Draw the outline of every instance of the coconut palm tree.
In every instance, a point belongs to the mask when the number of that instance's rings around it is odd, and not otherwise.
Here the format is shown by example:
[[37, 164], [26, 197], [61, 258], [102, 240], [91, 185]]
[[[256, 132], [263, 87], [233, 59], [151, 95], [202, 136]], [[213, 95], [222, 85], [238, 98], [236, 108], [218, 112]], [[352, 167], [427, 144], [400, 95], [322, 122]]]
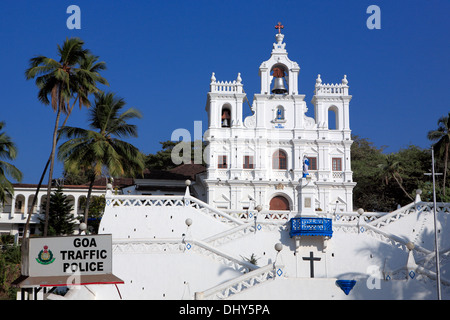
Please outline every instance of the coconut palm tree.
[[10, 138], [6, 133], [1, 131], [5, 127], [5, 122], [0, 122], [0, 205], [5, 202], [7, 196], [13, 196], [14, 190], [12, 183], [7, 179], [7, 176], [10, 176], [17, 181], [21, 181], [22, 177], [22, 173], [16, 167], [5, 160], [9, 161], [15, 159], [17, 154], [17, 149], [15, 145]]
[[90, 181], [85, 211], [85, 223], [87, 223], [90, 197], [94, 182], [104, 171], [111, 176], [131, 176], [142, 175], [145, 165], [145, 157], [135, 146], [119, 139], [130, 137], [137, 137], [137, 126], [126, 122], [129, 120], [143, 117], [138, 110], [131, 108], [122, 112], [125, 102], [122, 98], [118, 98], [112, 93], [97, 93], [95, 97], [95, 106], [89, 111], [89, 126], [91, 130], [67, 126], [61, 129], [61, 134], [69, 139], [58, 148], [58, 159], [63, 160], [65, 171], [77, 174], [81, 170], [90, 171]]
[[[66, 39], [62, 47], [58, 46], [58, 51], [59, 61], [43, 56], [38, 56], [31, 59], [29, 68], [24, 72], [27, 80], [36, 78], [36, 84], [39, 88], [38, 95], [38, 99], [45, 104], [50, 104], [56, 116], [52, 139], [52, 147], [49, 159], [43, 174], [44, 176], [48, 166], [50, 164], [47, 192], [47, 199], [49, 199], [51, 191], [54, 162], [56, 146], [58, 139], [57, 135], [61, 113], [66, 114], [66, 121], [71, 112], [77, 99], [81, 108], [84, 104], [87, 108], [90, 104], [88, 98], [88, 94], [99, 91], [96, 86], [97, 82], [107, 84], [106, 80], [99, 75], [98, 71], [105, 69], [105, 63], [97, 63], [97, 57], [91, 55], [87, 49], [83, 49], [84, 42], [78, 38]], [[45, 213], [44, 236], [47, 235], [49, 207], [49, 202], [47, 201]], [[72, 97], [75, 100], [71, 107], [70, 102]]]
[[410, 194], [405, 190], [402, 184], [403, 180], [400, 174], [401, 170], [401, 166], [399, 161], [396, 158], [394, 154], [390, 154], [385, 156], [385, 162], [377, 166], [380, 170], [380, 174], [383, 182], [388, 185], [392, 177], [401, 189], [410, 200], [414, 201]]
[[429, 131], [427, 135], [427, 138], [432, 141], [437, 141], [433, 145], [434, 150], [439, 156], [444, 158], [444, 165], [443, 188], [443, 194], [445, 198], [446, 192], [446, 179], [449, 157], [450, 135], [450, 111], [448, 115], [444, 116], [439, 119], [437, 123], [438, 125], [438, 129]]

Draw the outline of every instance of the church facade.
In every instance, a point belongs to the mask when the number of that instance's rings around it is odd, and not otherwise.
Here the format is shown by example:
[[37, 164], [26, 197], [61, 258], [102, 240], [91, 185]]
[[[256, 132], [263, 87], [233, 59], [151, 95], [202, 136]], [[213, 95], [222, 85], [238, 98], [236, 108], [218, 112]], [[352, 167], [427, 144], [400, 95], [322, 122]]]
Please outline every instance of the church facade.
[[283, 34], [278, 32], [270, 57], [267, 61], [262, 62], [259, 68], [261, 91], [254, 95], [251, 107], [252, 115], [243, 119], [243, 108], [247, 106], [248, 99], [244, 90], [241, 75], [235, 81], [218, 81], [213, 73], [207, 98], [206, 109], [208, 116], [208, 129], [204, 137], [209, 143], [206, 154], [208, 168], [200, 183], [206, 188], [206, 202], [211, 205], [220, 209], [236, 210], [251, 209], [259, 205], [264, 210], [287, 210], [313, 216], [316, 210], [330, 212], [348, 212], [353, 211], [352, 189], [356, 184], [352, 178], [350, 150], [352, 144], [349, 117], [349, 104], [351, 99], [346, 75], [339, 84], [324, 84], [318, 74], [312, 99], [316, 118], [306, 116], [308, 110], [304, 95], [299, 92], [298, 80], [300, 69], [298, 63], [289, 59]]

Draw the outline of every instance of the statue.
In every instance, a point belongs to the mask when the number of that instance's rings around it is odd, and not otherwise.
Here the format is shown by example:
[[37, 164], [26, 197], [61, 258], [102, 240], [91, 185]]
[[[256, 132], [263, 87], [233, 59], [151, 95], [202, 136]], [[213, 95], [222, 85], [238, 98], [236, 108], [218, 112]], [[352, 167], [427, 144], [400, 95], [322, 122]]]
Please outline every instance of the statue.
[[284, 118], [283, 113], [281, 108], [278, 108], [277, 111], [277, 120], [284, 120]]
[[306, 178], [309, 174], [308, 170], [309, 166], [309, 159], [305, 156], [304, 155], [303, 162], [303, 178]]

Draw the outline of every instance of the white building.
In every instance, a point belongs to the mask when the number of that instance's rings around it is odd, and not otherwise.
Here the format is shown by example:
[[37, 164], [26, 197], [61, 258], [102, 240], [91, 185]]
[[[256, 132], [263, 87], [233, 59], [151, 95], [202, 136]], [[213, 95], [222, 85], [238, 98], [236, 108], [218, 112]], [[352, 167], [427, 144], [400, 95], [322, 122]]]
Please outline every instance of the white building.
[[[31, 210], [32, 214], [30, 218], [30, 222], [29, 235], [40, 233], [39, 226], [39, 217], [43, 218], [43, 213], [45, 213], [45, 208], [44, 204], [47, 196], [47, 185], [42, 185], [39, 191], [35, 204], [32, 209], [33, 200], [36, 194], [37, 185], [33, 184], [14, 184], [14, 197], [8, 197], [6, 202], [0, 206], [0, 234], [13, 235], [16, 240], [22, 237], [25, 225], [27, 221], [28, 214]], [[84, 216], [83, 206], [88, 193], [89, 185], [63, 185], [62, 192], [67, 195], [72, 205], [72, 212], [74, 219], [79, 216]], [[93, 186], [92, 196], [104, 196], [106, 191], [106, 182], [103, 178], [103, 184], [101, 180]], [[121, 188], [125, 184], [120, 184]], [[129, 182], [133, 181], [129, 178]]]
[[[235, 81], [217, 81], [213, 72], [206, 106], [209, 122], [205, 139], [209, 141], [208, 166], [207, 174], [202, 180], [207, 192], [207, 203], [221, 209], [239, 210], [251, 207], [251, 201], [265, 209], [278, 210], [288, 210], [305, 214], [313, 214], [316, 208], [325, 211], [352, 211], [352, 190], [356, 183], [353, 182], [350, 159], [351, 135], [349, 120], [349, 104], [351, 97], [348, 92], [346, 75], [339, 84], [324, 84], [318, 75], [312, 100], [315, 112], [315, 119], [306, 116], [307, 108], [304, 94], [299, 93], [298, 80], [300, 68], [297, 63], [289, 59], [283, 34], [278, 33], [269, 59], [261, 64], [259, 70], [261, 85], [261, 92], [254, 95], [253, 103], [251, 107], [252, 115], [243, 119], [243, 110], [247, 101], [240, 74]], [[309, 161], [308, 176], [303, 177], [305, 156]], [[327, 117], [331, 111], [334, 115], [335, 124]]]

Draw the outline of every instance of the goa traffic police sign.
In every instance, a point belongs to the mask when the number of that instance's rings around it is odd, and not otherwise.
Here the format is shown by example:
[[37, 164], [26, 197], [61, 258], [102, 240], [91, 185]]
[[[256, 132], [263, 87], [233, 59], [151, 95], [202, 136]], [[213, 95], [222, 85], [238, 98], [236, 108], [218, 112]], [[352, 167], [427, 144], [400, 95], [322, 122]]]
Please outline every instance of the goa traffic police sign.
[[76, 236], [54, 237], [30, 238], [28, 252], [29, 276], [61, 276], [76, 273], [83, 275], [105, 274], [112, 273], [112, 235], [88, 235]]

